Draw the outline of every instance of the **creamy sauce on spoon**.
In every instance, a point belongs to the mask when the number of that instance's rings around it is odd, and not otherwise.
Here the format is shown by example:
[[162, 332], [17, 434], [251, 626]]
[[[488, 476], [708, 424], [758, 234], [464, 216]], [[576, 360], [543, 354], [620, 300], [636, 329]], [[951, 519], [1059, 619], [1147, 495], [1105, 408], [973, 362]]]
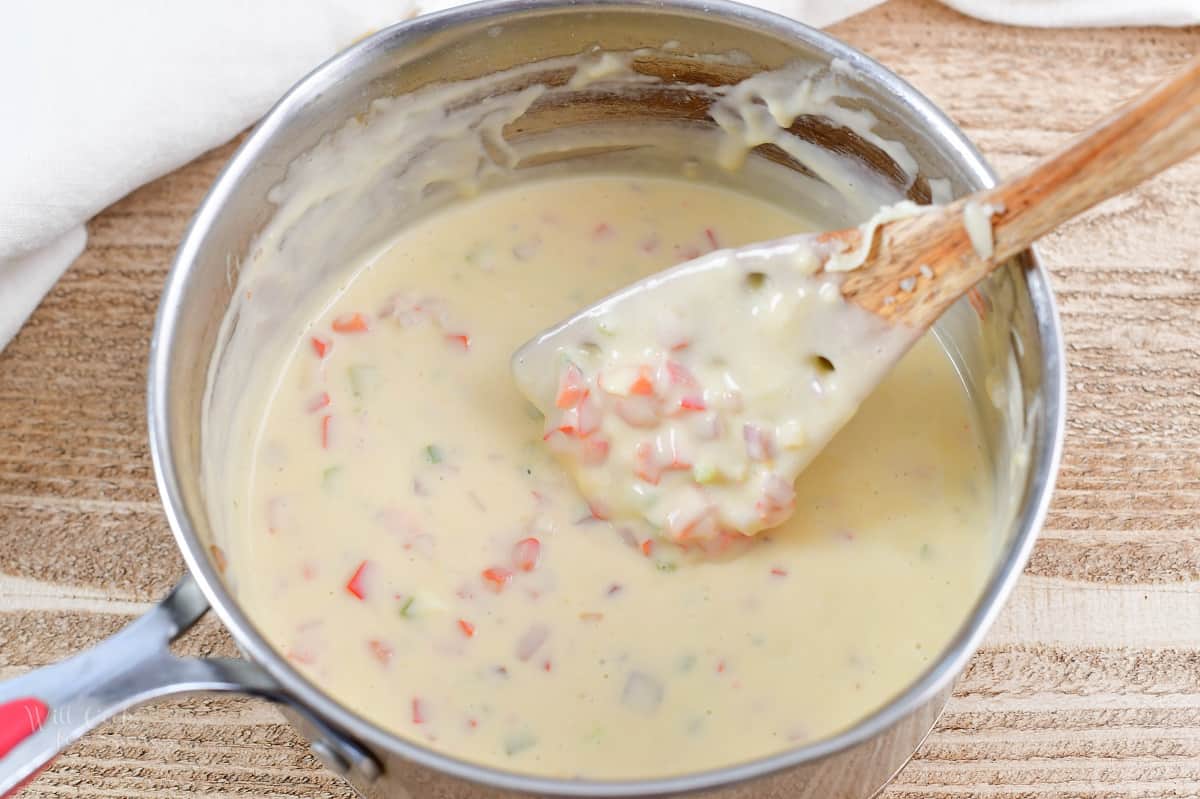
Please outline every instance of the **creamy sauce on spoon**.
[[[512, 359], [515, 382], [546, 418], [544, 440], [566, 466], [598, 515], [614, 521], [643, 542], [658, 540], [722, 552], [739, 538], [784, 522], [796, 508], [793, 482], [855, 410], [916, 335], [843, 300], [839, 288], [842, 271], [856, 267], [855, 253], [843, 253], [811, 236], [794, 236], [747, 249], [718, 251], [623, 290], [521, 348]], [[720, 243], [709, 229], [710, 245]]]

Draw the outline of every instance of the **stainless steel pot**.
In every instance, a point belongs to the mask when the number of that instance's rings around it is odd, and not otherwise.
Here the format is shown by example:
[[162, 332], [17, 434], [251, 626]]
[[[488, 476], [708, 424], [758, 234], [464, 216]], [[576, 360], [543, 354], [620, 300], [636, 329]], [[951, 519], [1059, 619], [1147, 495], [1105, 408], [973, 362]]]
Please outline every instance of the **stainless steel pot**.
[[[318, 68], [279, 102], [242, 146], [199, 209], [167, 279], [152, 343], [148, 393], [150, 443], [166, 514], [190, 572], [156, 609], [91, 651], [0, 685], [0, 739], [19, 740], [0, 761], [0, 795], [10, 791], [83, 733], [123, 709], [169, 694], [228, 691], [254, 694], [278, 702], [324, 762], [368, 796], [491, 796], [526, 793], [566, 796], [649, 796], [704, 790], [732, 796], [861, 797], [871, 794], [902, 766], [934, 724], [952, 687], [1024, 567], [1045, 513], [1060, 456], [1064, 410], [1062, 344], [1049, 285], [1031, 252], [981, 285], [976, 310], [961, 302], [937, 329], [975, 397], [991, 451], [1005, 521], [993, 574], [976, 606], [964, 609], [964, 625], [934, 665], [901, 695], [841, 735], [735, 767], [656, 780], [592, 782], [532, 778], [466, 763], [397, 737], [359, 717], [305, 680], [263, 639], [223, 581], [208, 551], [212, 535], [201, 484], [201, 412], [207, 372], [236, 280], [236, 265], [273, 212], [267, 192], [283, 178], [287, 165], [378, 97], [401, 95], [434, 81], [469, 78], [599, 45], [608, 51], [653, 47], [674, 39], [682, 52], [741, 52], [750, 58], [737, 69], [702, 76], [723, 83], [794, 61], [824, 64], [837, 57], [851, 66], [860, 91], [888, 137], [905, 143], [922, 170], [909, 196], [927, 200], [930, 178], [947, 178], [955, 195], [992, 184], [992, 172], [961, 132], [920, 94], [876, 62], [824, 34], [787, 19], [722, 0], [605, 0], [583, 4], [563, 0], [484, 2], [404, 23], [375, 34]], [[244, 659], [181, 659], [170, 654], [167, 646], [212, 606], [244, 652]], [[895, 165], [848, 132], [808, 119], [794, 133], [851, 152], [884, 175]], [[695, 121], [698, 112], [686, 102], [671, 103], [669, 92], [655, 109], [609, 103], [602, 113], [675, 115]]]

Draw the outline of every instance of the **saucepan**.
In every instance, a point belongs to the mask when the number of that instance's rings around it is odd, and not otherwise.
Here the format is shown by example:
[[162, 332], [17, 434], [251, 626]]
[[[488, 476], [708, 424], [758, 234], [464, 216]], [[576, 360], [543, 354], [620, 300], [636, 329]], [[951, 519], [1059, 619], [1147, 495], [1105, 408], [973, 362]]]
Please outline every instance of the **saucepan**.
[[[795, 63], [826, 66], [836, 61], [885, 137], [903, 143], [920, 169], [906, 191], [913, 200], [928, 202], [935, 187], [954, 196], [991, 185], [993, 173], [965, 136], [926, 99], [883, 66], [820, 31], [763, 11], [723, 0], [509, 0], [479, 3], [405, 22], [372, 35], [313, 71], [275, 106], [243, 144], [198, 210], [167, 279], [153, 335], [148, 390], [149, 440], [166, 515], [189, 570], [174, 591], [149, 613], [92, 650], [0, 685], [0, 787], [0, 795], [15, 789], [73, 740], [115, 713], [162, 696], [198, 692], [245, 692], [277, 702], [323, 762], [368, 796], [646, 796], [698, 792], [828, 798], [869, 796], [903, 765], [933, 726], [952, 687], [1025, 565], [1046, 510], [1060, 456], [1064, 417], [1062, 343], [1047, 277], [1030, 251], [1000, 270], [939, 324], [937, 332], [975, 399], [1000, 497], [994, 568], [975, 606], [962, 608], [962, 627], [931, 667], [901, 694], [849, 729], [833, 737], [729, 768], [635, 782], [540, 779], [465, 762], [391, 734], [355, 714], [304, 678], [261, 635], [225, 580], [213, 551], [215, 516], [201, 478], [205, 465], [205, 400], [224, 339], [237, 320], [226, 320], [241, 264], [274, 211], [270, 190], [283, 180], [290, 164], [379, 98], [402, 96], [436, 82], [468, 79], [594, 48], [618, 51], [664, 47], [681, 54], [737, 54], [725, 59], [684, 58], [659, 69], [654, 97], [630, 103], [611, 95], [556, 108], [534, 107], [504, 131], [505, 137], [598, 119], [671, 119], [704, 125], [704, 112], [685, 85], [731, 83], [756, 72]], [[244, 654], [240, 659], [192, 659], [173, 656], [168, 646], [211, 607]], [[792, 133], [856, 158], [884, 176], [896, 171], [887, 154], [829, 120], [799, 119]], [[353, 229], [362, 219], [336, 220], [339, 229]]]

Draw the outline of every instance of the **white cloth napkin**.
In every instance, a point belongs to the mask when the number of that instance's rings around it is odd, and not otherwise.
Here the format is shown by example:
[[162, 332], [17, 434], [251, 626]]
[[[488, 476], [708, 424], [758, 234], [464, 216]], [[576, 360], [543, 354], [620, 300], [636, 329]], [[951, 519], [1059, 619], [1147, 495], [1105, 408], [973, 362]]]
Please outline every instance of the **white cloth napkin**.
[[[0, 5], [0, 96], [5, 114], [0, 129], [0, 350], [6, 345], [53, 284], [84, 248], [86, 220], [133, 189], [184, 164], [250, 125], [292, 84], [315, 65], [361, 36], [413, 14], [458, 5], [460, 0], [211, 0], [199, 3], [128, 0], [110, 4], [85, 0], [39, 0]], [[1199, 0], [943, 0], [960, 11], [991, 21], [1040, 26], [1153, 24], [1180, 25], [1200, 23]], [[820, 27], [876, 5], [881, 0], [756, 0], [763, 7]]]

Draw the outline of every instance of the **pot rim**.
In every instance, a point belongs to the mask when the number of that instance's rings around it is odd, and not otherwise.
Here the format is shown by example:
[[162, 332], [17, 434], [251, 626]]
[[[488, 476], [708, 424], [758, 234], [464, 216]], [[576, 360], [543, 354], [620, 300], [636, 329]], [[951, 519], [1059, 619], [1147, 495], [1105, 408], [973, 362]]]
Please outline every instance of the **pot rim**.
[[972, 611], [936, 661], [901, 694], [838, 735], [737, 765], [660, 778], [605, 781], [544, 778], [483, 766], [453, 757], [397, 736], [354, 713], [307, 680], [266, 642], [228, 590], [212, 565], [184, 507], [170, 434], [172, 387], [169, 383], [169, 361], [176, 337], [179, 309], [186, 300], [187, 279], [202, 245], [235, 186], [292, 114], [360, 61], [397, 38], [413, 40], [459, 25], [520, 14], [596, 8], [678, 12], [708, 15], [810, 45], [831, 58], [840, 58], [865, 74], [923, 122], [929, 136], [949, 145], [979, 188], [994, 186], [996, 177], [979, 152], [950, 119], [919, 92], [880, 63], [825, 33], [790, 18], [728, 0], [590, 0], [585, 7], [572, 0], [483, 0], [388, 26], [333, 56], [296, 83], [258, 123], [217, 178], [190, 223], [167, 276], [151, 338], [147, 404], [150, 451], [166, 517], [189, 571], [246, 656], [263, 667], [298, 702], [365, 744], [454, 777], [503, 789], [562, 796], [631, 796], [689, 792], [753, 779], [817, 760], [858, 745], [886, 731], [942, 691], [961, 672], [997, 616], [1028, 559], [1047, 512], [1062, 452], [1065, 422], [1065, 360], [1059, 320], [1047, 276], [1034, 251], [1027, 253], [1027, 286], [1042, 346], [1043, 400], [1048, 422], [1037, 432], [1039, 459], [1033, 464], [1030, 497], [1016, 520], [1019, 528]]

